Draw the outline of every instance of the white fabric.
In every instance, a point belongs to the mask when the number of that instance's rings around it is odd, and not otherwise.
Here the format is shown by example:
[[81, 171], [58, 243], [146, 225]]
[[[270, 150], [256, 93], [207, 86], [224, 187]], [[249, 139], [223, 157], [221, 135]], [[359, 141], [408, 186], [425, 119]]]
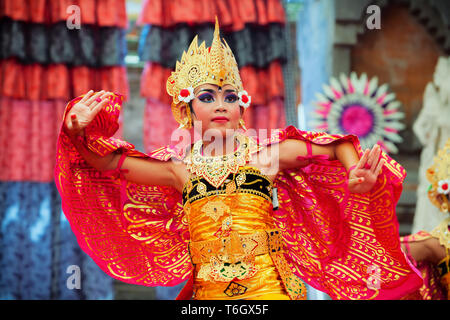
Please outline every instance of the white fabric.
[[430, 184], [426, 177], [425, 172], [433, 163], [433, 158], [442, 147], [450, 136], [450, 57], [440, 57], [436, 69], [434, 76], [434, 80], [427, 85], [424, 96], [424, 102], [423, 107], [413, 127], [414, 132], [423, 146], [420, 159], [419, 174], [418, 172], [419, 183], [417, 191], [417, 202], [412, 231], [414, 233], [422, 230], [430, 232], [448, 215], [443, 213], [428, 200], [427, 190]]

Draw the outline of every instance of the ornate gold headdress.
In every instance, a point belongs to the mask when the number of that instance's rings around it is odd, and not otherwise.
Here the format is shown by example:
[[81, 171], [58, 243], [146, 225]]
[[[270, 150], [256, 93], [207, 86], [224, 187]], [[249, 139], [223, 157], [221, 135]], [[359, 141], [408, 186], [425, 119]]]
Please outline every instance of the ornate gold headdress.
[[[246, 108], [250, 103], [250, 98], [243, 88], [237, 63], [233, 54], [228, 44], [220, 38], [218, 21], [216, 16], [215, 30], [211, 47], [206, 47], [205, 42], [198, 45], [198, 36], [195, 37], [191, 43], [188, 50], [183, 52], [181, 60], [176, 62], [176, 67], [167, 81], [166, 86], [167, 93], [173, 98], [171, 108], [176, 121], [187, 128], [190, 127], [190, 119], [181, 119], [180, 114], [180, 107], [184, 104], [188, 104], [194, 97], [193, 89], [200, 85], [208, 83], [217, 85], [221, 87], [228, 84], [233, 86], [239, 93], [240, 101], [240, 105]], [[191, 118], [189, 112], [187, 117]]]
[[443, 212], [449, 212], [450, 181], [450, 137], [446, 143], [443, 149], [439, 150], [438, 153], [434, 158], [434, 162], [432, 166], [426, 171], [427, 178], [431, 183], [430, 187], [428, 191], [428, 195], [431, 202], [436, 206]]

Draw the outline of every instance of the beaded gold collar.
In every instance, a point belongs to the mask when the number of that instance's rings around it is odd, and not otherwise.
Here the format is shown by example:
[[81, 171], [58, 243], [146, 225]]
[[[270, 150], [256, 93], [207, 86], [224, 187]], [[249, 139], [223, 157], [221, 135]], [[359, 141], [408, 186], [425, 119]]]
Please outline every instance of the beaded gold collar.
[[205, 156], [201, 153], [203, 142], [202, 140], [197, 141], [193, 146], [190, 155], [183, 160], [191, 174], [195, 174], [204, 178], [212, 185], [217, 188], [224, 182], [231, 173], [237, 173], [240, 167], [251, 161], [252, 154], [260, 150], [260, 148], [254, 139], [241, 133], [237, 133], [236, 137], [239, 143], [238, 149], [232, 153], [221, 156]]
[[450, 222], [450, 218], [446, 218], [431, 232], [431, 235], [439, 239], [440, 244], [446, 248], [448, 250], [450, 250], [450, 233], [449, 228]]

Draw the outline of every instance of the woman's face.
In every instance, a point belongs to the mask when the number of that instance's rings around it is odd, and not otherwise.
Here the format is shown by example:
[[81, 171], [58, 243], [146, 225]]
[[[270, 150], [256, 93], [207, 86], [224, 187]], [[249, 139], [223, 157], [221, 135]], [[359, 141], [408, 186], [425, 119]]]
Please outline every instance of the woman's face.
[[194, 112], [192, 116], [192, 121], [201, 121], [202, 136], [208, 129], [214, 131], [214, 135], [219, 134], [223, 137], [229, 136], [231, 134], [237, 129], [239, 128], [239, 121], [241, 117], [241, 108], [239, 105], [239, 98], [236, 89], [230, 85], [226, 85], [222, 88], [212, 84], [205, 84], [197, 87], [194, 91], [195, 98], [192, 101], [192, 108]]

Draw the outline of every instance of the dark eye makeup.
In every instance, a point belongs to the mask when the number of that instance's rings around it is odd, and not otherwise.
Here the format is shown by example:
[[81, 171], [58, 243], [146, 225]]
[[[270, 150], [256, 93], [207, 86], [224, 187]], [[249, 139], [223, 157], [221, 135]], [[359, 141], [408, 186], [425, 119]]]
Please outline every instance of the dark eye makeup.
[[[203, 92], [205, 93], [201, 93], [197, 98], [202, 102], [206, 103], [210, 103], [215, 101], [214, 95], [212, 93], [208, 92]], [[239, 98], [238, 97], [235, 93], [230, 93], [225, 96], [224, 101], [228, 103], [232, 103], [236, 102]]]
[[198, 98], [200, 101], [205, 102], [213, 102], [214, 100], [214, 98], [212, 94], [208, 93], [204, 93], [200, 95], [199, 94]]
[[229, 94], [225, 97], [225, 101], [231, 103], [233, 103], [237, 101], [238, 100], [238, 96], [234, 94]]

